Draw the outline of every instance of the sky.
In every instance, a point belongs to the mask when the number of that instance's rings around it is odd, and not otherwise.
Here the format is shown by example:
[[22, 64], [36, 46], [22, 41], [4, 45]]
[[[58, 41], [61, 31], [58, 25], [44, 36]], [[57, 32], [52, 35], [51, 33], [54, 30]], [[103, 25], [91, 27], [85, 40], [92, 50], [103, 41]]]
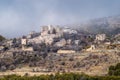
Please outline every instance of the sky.
[[109, 16], [120, 15], [120, 0], [0, 0], [0, 34], [8, 38], [11, 38], [20, 36], [25, 35], [32, 31], [36, 31], [40, 32], [40, 30], [41, 26], [46, 25], [50, 25], [48, 24], [55, 25], [63, 25], [79, 23], [87, 21], [92, 19], [105, 17]]

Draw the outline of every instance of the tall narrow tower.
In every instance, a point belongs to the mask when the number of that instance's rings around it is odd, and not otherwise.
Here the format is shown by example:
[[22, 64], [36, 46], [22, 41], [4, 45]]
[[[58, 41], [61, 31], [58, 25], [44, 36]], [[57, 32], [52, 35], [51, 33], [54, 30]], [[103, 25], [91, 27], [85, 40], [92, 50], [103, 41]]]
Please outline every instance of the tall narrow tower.
[[27, 44], [27, 40], [28, 39], [25, 38], [21, 39], [22, 49], [23, 50], [24, 50]]

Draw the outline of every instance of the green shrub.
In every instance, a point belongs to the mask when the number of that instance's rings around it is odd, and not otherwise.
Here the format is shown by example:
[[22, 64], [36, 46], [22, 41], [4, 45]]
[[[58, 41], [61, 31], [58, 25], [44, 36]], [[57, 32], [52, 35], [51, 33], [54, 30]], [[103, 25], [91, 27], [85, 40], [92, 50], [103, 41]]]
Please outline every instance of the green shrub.
[[108, 75], [109, 73], [110, 77], [112, 75], [116, 76], [120, 76], [120, 63], [118, 63], [118, 64], [114, 66], [110, 66], [109, 69]]
[[50, 74], [52, 75], [47, 75], [33, 76], [23, 76], [11, 75], [5, 76], [0, 78], [0, 80], [120, 80], [120, 76], [89, 76], [84, 74], [70, 73], [66, 73], [60, 74], [58, 73], [54, 75]]

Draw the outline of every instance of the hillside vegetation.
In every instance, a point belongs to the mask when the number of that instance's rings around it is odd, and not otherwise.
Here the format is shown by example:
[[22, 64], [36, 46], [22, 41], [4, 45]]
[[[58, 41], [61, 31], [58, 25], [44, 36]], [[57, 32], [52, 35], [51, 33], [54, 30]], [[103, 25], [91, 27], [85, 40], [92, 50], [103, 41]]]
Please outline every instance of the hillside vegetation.
[[0, 37], [0, 41], [1, 41], [5, 40], [5, 36], [4, 38], [1, 34]]

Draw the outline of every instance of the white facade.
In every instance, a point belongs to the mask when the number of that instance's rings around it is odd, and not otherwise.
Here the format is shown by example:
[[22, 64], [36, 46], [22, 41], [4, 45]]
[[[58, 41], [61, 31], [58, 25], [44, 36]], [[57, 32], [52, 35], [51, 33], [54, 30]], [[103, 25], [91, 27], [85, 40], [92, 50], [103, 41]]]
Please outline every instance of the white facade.
[[106, 35], [104, 34], [97, 34], [96, 36], [96, 40], [100, 41], [104, 41], [106, 39]]
[[8, 42], [7, 40], [7, 44], [10, 46], [14, 45], [13, 44], [13, 40], [9, 40]]
[[23, 45], [27, 45], [27, 39], [21, 39], [21, 44]]

